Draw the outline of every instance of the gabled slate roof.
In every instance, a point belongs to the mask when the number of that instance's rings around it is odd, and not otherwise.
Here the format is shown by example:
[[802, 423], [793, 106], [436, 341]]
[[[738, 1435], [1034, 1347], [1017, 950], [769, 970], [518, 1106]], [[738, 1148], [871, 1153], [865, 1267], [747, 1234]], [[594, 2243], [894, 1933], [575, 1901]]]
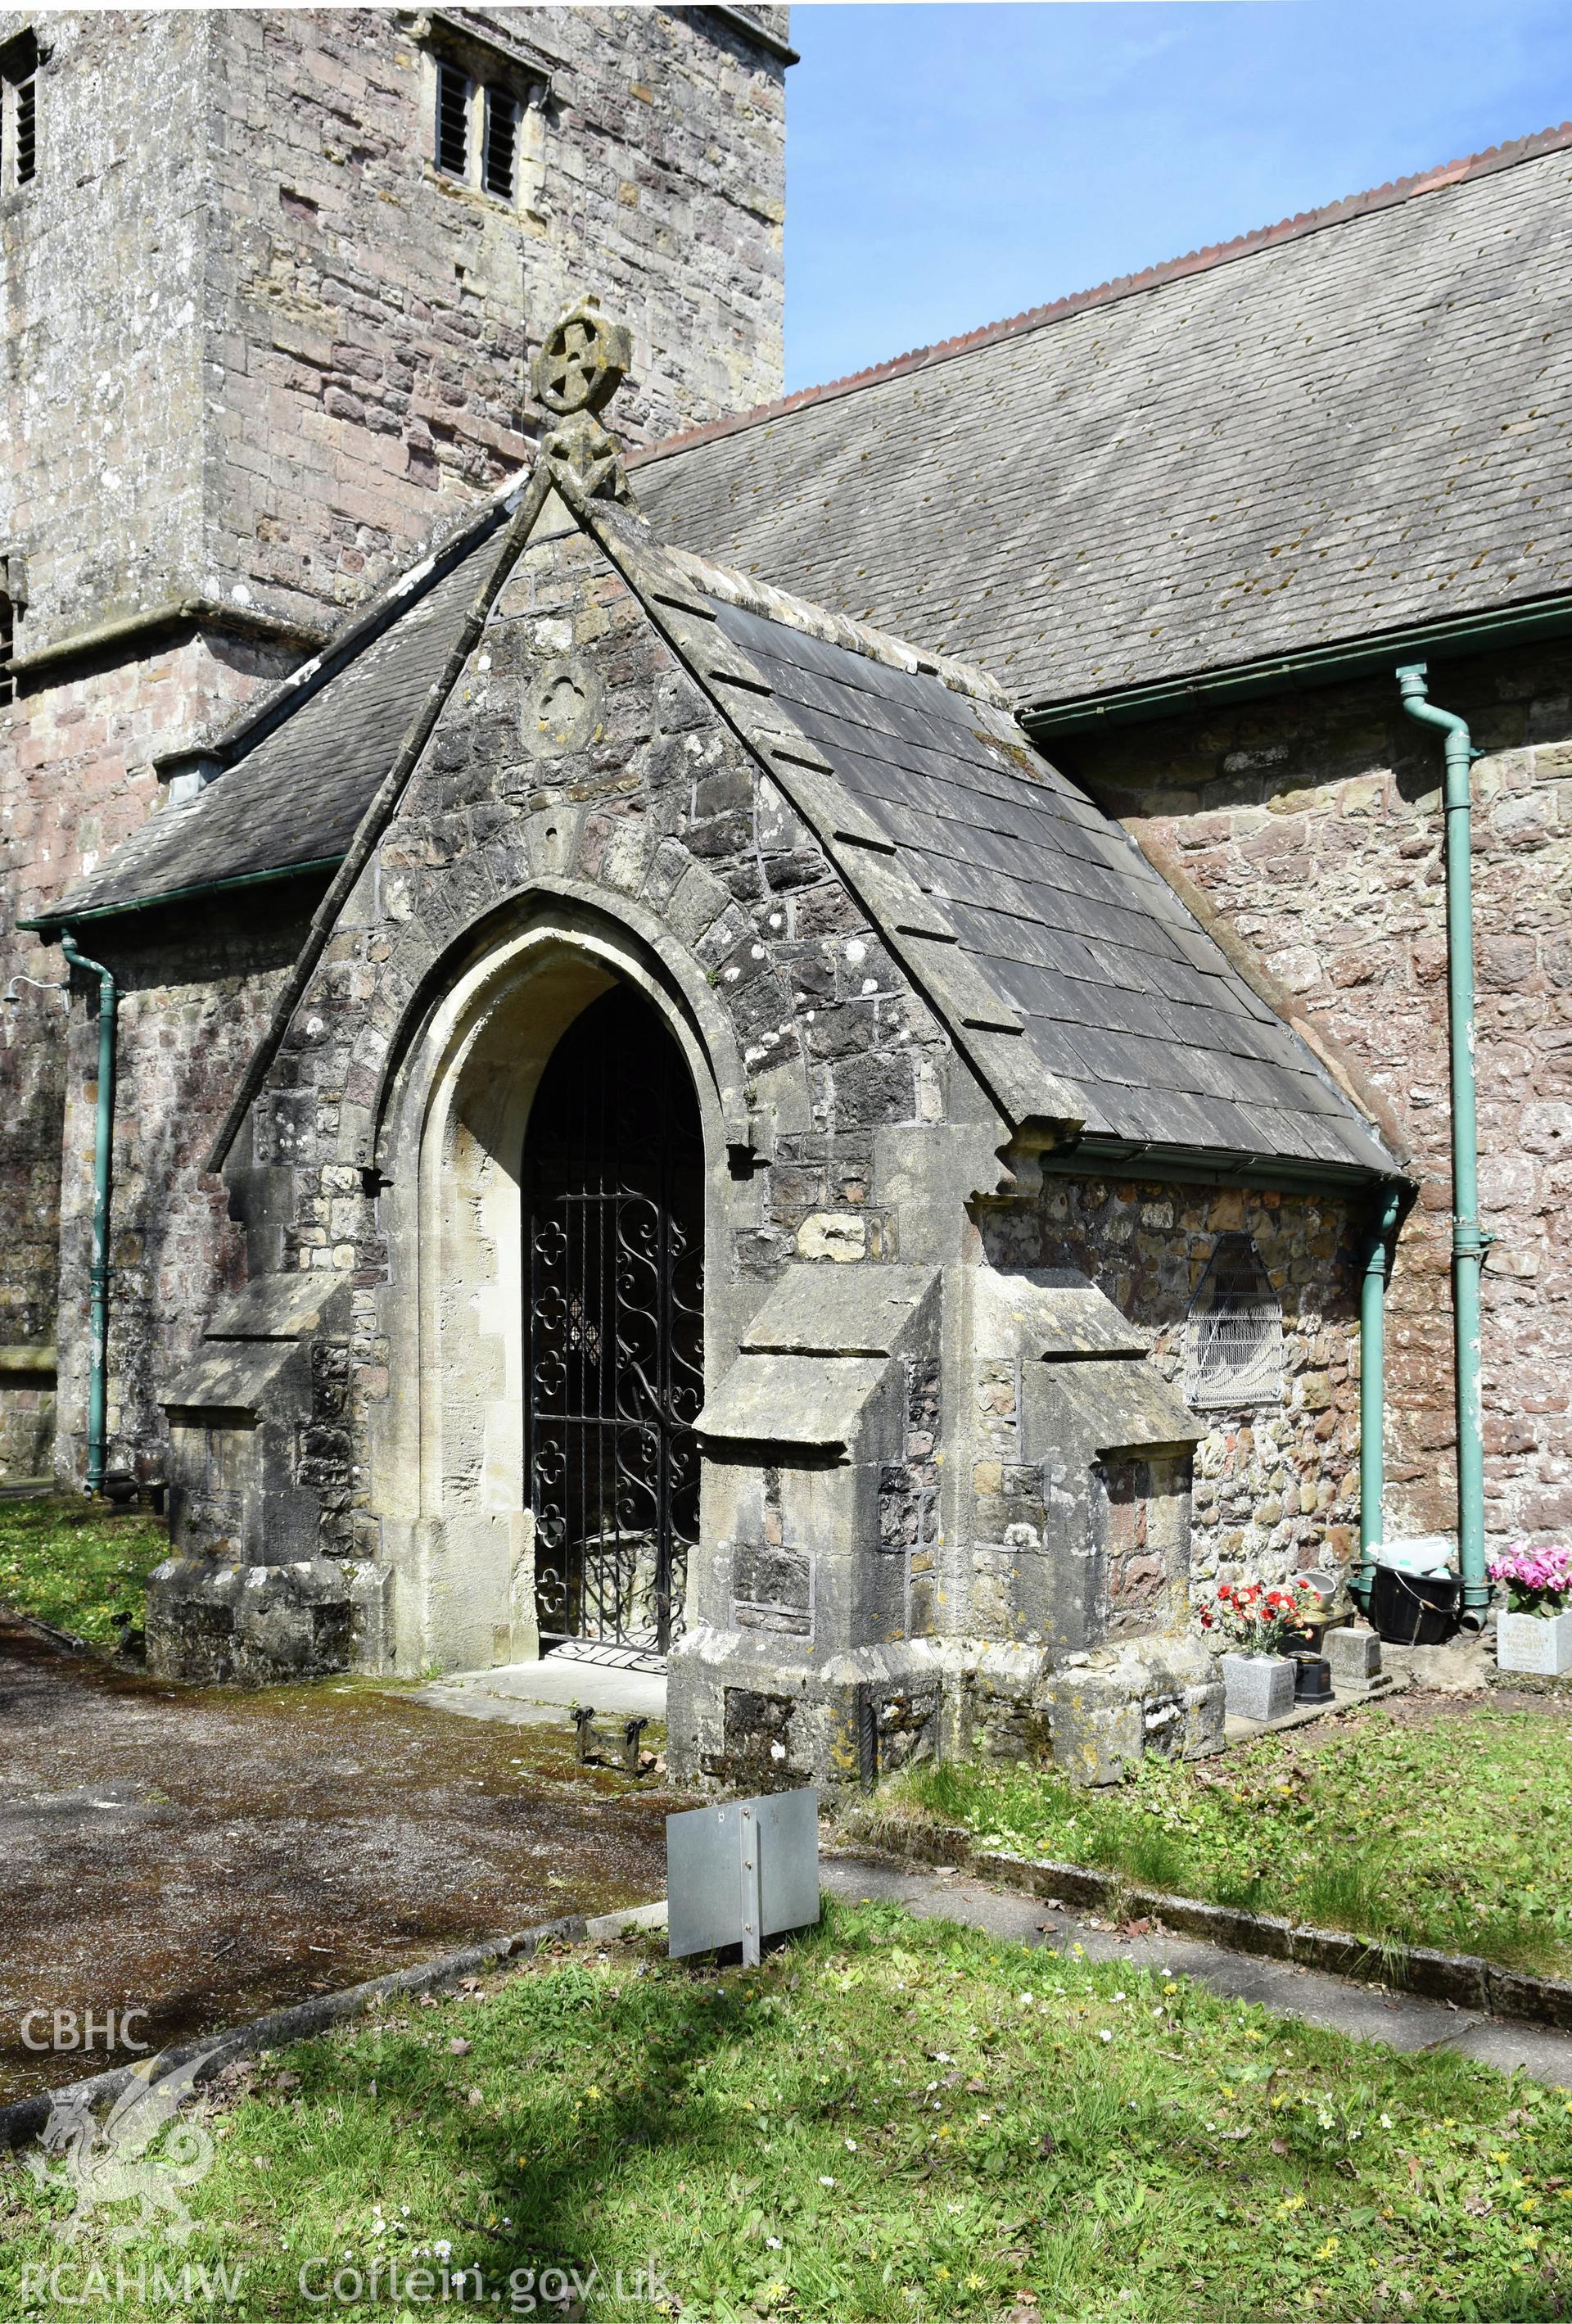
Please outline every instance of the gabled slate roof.
[[[1394, 1164], [1349, 1100], [1200, 927], [1120, 827], [1031, 749], [989, 678], [655, 543], [644, 523], [602, 503], [581, 503], [568, 477], [556, 483], [735, 731], [808, 822], [1014, 1129], [1034, 1121], [1049, 1133], [1386, 1175]], [[499, 587], [556, 472], [541, 467], [502, 539], [488, 527], [391, 598], [321, 682], [284, 692], [256, 721], [257, 738], [188, 806], [160, 814], [56, 906], [59, 919], [322, 860], [363, 851], [398, 809], [389, 771], [409, 772], [462, 664], [465, 621], [481, 591]], [[263, 1072], [326, 927], [316, 926], [247, 1076]]]
[[641, 502], [663, 537], [931, 649], [980, 660], [1020, 704], [1098, 695], [1572, 588], [1572, 126], [1393, 187], [714, 427], [632, 462]]
[[445, 553], [417, 567], [331, 648], [240, 722], [230, 745], [233, 760], [191, 799], [163, 807], [40, 917], [43, 927], [289, 869], [329, 865], [343, 857], [373, 790], [392, 762], [403, 735], [441, 673], [489, 561], [496, 558], [499, 507], [466, 527]]
[[1368, 1124], [1305, 1045], [1254, 991], [1117, 824], [1026, 744], [1009, 713], [928, 671], [898, 667], [722, 599], [710, 600], [719, 628], [768, 686], [772, 706], [818, 751], [853, 808], [848, 817], [822, 780], [774, 751], [773, 772], [816, 825], [896, 949], [1015, 1114], [1076, 1119], [1089, 1137], [1390, 1173], [1394, 1165]]

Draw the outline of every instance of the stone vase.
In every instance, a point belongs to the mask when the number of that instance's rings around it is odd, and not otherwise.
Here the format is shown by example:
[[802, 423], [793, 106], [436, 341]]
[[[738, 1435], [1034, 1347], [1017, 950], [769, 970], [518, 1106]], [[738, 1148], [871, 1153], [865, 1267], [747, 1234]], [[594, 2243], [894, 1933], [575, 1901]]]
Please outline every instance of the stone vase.
[[1294, 1709], [1296, 1672], [1294, 1662], [1276, 1655], [1226, 1653], [1220, 1657], [1225, 1692], [1225, 1714], [1265, 1722], [1282, 1717]]
[[1572, 1669], [1572, 1608], [1555, 1615], [1503, 1611], [1497, 1616], [1496, 1658], [1499, 1668], [1539, 1674], [1558, 1675]]

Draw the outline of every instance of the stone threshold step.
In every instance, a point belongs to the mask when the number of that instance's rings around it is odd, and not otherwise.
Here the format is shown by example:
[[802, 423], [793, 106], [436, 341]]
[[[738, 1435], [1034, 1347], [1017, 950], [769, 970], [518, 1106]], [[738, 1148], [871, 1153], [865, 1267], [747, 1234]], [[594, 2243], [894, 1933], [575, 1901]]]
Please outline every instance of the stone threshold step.
[[567, 1724], [574, 1705], [590, 1706], [606, 1720], [640, 1717], [663, 1724], [667, 1708], [666, 1671], [552, 1654], [530, 1662], [446, 1674], [412, 1690], [407, 1684], [388, 1690], [420, 1705], [465, 1717], [516, 1724]]

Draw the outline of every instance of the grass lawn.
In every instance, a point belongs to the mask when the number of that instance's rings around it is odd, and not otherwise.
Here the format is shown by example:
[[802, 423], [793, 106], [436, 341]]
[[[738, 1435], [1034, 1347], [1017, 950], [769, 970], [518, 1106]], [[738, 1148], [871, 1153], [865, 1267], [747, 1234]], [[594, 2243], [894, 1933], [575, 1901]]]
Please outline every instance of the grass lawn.
[[[488, 1990], [398, 2013], [262, 2062], [230, 2103], [204, 2109], [217, 2159], [189, 2197], [197, 2230], [185, 2246], [152, 2236], [128, 2248], [142, 2266], [227, 2268], [234, 2298], [194, 2296], [179, 2311], [193, 2317], [420, 2319], [466, 2269], [463, 2298], [499, 2312], [531, 2312], [544, 2271], [600, 2274], [583, 2313], [602, 2324], [680, 2314], [685, 2324], [963, 2318], [1025, 2324], [1243, 2324], [1246, 2319], [1534, 2319], [1562, 2315], [1572, 2258], [1572, 2107], [1565, 2096], [1443, 2054], [1401, 2059], [1129, 1968], [1036, 1954], [887, 1907], [832, 1908], [823, 1928], [749, 1974], [669, 1965], [645, 1941], [550, 1960], [492, 1979]], [[53, 2296], [81, 2299], [86, 2268], [115, 2265], [110, 2212], [73, 2246], [51, 2234], [65, 2198], [38, 2190], [15, 2156], [0, 2163], [0, 2314], [43, 2314], [40, 2270], [65, 2262]], [[656, 2298], [634, 2283], [654, 2260]]]
[[1424, 1944], [1487, 1955], [1508, 1965], [1572, 1974], [1572, 1902], [1566, 1874], [1572, 1858], [1572, 1722], [1559, 1713], [1446, 1705], [1433, 1716], [1402, 1718], [1375, 1708], [1239, 1748], [1215, 1760], [1182, 1766], [1148, 1757], [1129, 1784], [1104, 1794], [1077, 1791], [1052, 1767], [951, 1763], [915, 1769], [853, 1818], [868, 1838], [913, 1815], [965, 1826], [987, 1845], [1129, 1873], [1133, 1879], [1182, 1894], [1356, 1932], [1392, 1945]]
[[0, 1604], [40, 1618], [91, 1643], [113, 1646], [118, 1637], [111, 1616], [126, 1611], [141, 1625], [146, 1575], [170, 1552], [167, 1530], [161, 1523], [147, 1517], [106, 1516], [99, 1506], [81, 1499], [52, 1496], [0, 1503]]

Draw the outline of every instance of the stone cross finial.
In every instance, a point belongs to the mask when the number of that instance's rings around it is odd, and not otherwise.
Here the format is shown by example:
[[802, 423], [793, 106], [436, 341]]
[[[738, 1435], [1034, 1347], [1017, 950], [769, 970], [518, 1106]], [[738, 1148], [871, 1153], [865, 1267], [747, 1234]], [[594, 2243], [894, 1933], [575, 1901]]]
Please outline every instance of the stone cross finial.
[[534, 359], [531, 377], [535, 398], [558, 422], [543, 438], [542, 456], [566, 470], [585, 497], [604, 496], [625, 501], [630, 496], [618, 447], [595, 416], [608, 406], [629, 372], [633, 351], [629, 327], [612, 322], [601, 312], [597, 299], [584, 296], [567, 307], [549, 331]]

